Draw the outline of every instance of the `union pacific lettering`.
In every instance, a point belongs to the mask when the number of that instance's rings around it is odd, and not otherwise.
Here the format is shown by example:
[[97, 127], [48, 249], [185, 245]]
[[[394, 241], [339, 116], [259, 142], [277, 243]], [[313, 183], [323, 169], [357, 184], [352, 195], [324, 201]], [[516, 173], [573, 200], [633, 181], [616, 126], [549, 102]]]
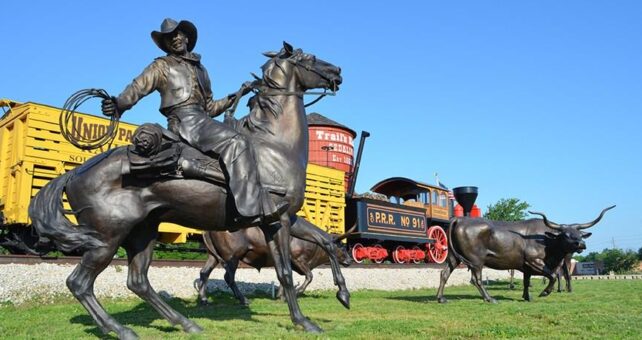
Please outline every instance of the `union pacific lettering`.
[[[74, 117], [73, 122], [73, 126], [77, 127], [73, 132], [76, 138], [89, 138], [94, 139], [106, 133], [108, 126], [107, 124], [90, 123], [84, 121], [83, 117]], [[133, 131], [119, 126], [115, 139], [120, 142], [125, 143], [130, 143], [132, 138]]]

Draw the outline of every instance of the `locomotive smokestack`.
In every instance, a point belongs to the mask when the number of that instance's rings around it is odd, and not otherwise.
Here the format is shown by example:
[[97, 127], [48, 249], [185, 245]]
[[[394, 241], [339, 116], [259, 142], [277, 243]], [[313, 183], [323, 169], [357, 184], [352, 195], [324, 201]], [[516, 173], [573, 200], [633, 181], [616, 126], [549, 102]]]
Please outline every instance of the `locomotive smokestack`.
[[461, 205], [464, 211], [464, 216], [470, 216], [471, 211], [476, 199], [478, 195], [478, 188], [474, 186], [466, 186], [462, 187], [457, 187], [453, 189], [453, 193], [457, 202]]
[[365, 139], [370, 136], [370, 133], [366, 131], [361, 131], [361, 137], [356, 161], [354, 165], [353, 172], [347, 195], [348, 198], [352, 198], [354, 194], [355, 186], [362, 155], [363, 149], [365, 143]]

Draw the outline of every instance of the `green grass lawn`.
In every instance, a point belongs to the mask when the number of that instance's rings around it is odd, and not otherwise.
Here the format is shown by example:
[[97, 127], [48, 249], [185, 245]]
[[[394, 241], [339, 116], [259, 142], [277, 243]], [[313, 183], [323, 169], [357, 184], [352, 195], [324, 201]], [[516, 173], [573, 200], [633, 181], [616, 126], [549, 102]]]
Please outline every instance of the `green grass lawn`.
[[[251, 307], [240, 307], [230, 295], [221, 293], [211, 296], [212, 305], [201, 307], [191, 300], [172, 299], [171, 305], [204, 328], [204, 333], [189, 336], [179, 328], [171, 326], [148, 305], [137, 299], [102, 301], [106, 309], [118, 320], [134, 330], [144, 339], [208, 339], [253, 338], [269, 339], [332, 338], [366, 339], [413, 338], [578, 338], [642, 339], [642, 281], [574, 281], [574, 293], [555, 293], [545, 298], [536, 297], [544, 287], [540, 280], [533, 280], [535, 285], [531, 289], [533, 301], [529, 303], [521, 300], [521, 284], [514, 290], [508, 290], [506, 282], [492, 283], [489, 288], [490, 294], [500, 302], [495, 305], [484, 303], [473, 286], [447, 288], [445, 293], [450, 303], [442, 305], [435, 302], [436, 289], [388, 292], [378, 291], [353, 292], [351, 310], [345, 310], [334, 297], [334, 292], [311, 293], [299, 300], [305, 314], [326, 330], [321, 336], [307, 335], [291, 324], [286, 304], [261, 296], [253, 296]], [[104, 337], [82, 306], [74, 300], [47, 305], [0, 306], [0, 339], [20, 338], [74, 339]]]

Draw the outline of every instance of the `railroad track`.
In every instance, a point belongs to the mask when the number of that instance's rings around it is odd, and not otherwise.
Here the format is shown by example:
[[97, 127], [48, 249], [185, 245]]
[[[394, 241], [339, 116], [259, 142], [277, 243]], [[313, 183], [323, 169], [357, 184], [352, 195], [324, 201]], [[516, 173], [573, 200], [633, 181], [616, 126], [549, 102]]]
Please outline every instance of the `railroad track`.
[[[0, 255], [0, 265], [5, 264], [39, 264], [43, 263], [60, 264], [76, 264], [80, 262], [81, 257], [68, 256], [62, 257], [54, 257], [26, 255]], [[349, 268], [366, 268], [379, 269], [392, 268], [396, 269], [407, 268], [442, 268], [444, 264], [429, 263], [413, 264], [395, 264], [391, 263], [377, 264], [361, 264], [353, 263]], [[191, 267], [200, 268], [204, 266], [206, 260], [178, 260], [156, 259], [152, 263], [152, 267]], [[127, 260], [119, 258], [114, 258], [110, 265], [116, 265], [127, 266]], [[243, 262], [240, 265], [241, 268], [249, 268]], [[329, 267], [325, 265], [319, 268]]]

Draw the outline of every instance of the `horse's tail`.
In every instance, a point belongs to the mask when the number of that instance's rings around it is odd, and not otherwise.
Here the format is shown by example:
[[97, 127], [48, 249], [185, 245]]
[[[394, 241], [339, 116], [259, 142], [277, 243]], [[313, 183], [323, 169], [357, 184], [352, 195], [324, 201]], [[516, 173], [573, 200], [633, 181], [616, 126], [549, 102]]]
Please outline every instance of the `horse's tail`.
[[104, 246], [105, 244], [96, 237], [98, 233], [83, 226], [76, 225], [69, 220], [65, 215], [62, 199], [63, 193], [67, 184], [73, 177], [77, 170], [71, 170], [47, 183], [36, 195], [31, 201], [29, 208], [29, 216], [34, 227], [40, 238], [47, 238], [54, 242], [58, 249], [64, 252], [71, 252], [77, 250], [81, 251]]

